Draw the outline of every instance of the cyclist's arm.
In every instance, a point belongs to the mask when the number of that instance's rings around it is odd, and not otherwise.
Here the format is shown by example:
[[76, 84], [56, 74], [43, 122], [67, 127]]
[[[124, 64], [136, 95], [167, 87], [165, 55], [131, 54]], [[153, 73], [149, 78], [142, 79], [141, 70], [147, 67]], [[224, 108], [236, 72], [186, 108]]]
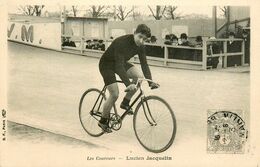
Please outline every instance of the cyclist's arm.
[[125, 62], [124, 57], [121, 51], [120, 52], [120, 48], [115, 48], [115, 65], [116, 71], [120, 78], [126, 86], [126, 87], [130, 85], [131, 83], [127, 75], [127, 74], [126, 70], [124, 66]]
[[152, 78], [149, 66], [148, 66], [146, 57], [144, 47], [142, 47], [139, 52], [138, 54], [142, 70], [143, 74], [144, 74], [145, 78], [152, 80]]

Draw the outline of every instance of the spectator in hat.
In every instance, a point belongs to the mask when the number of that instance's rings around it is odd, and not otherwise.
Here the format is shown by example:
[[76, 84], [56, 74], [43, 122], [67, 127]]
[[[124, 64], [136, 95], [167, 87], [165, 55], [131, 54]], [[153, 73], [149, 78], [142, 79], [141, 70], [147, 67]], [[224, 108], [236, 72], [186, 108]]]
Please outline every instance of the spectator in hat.
[[[181, 59], [186, 60], [193, 60], [194, 58], [194, 52], [192, 50], [188, 49], [186, 49], [182, 48], [180, 51], [180, 53], [179, 53], [181, 57]], [[181, 41], [180, 47], [181, 46], [189, 46], [189, 47], [193, 46], [188, 40], [187, 34], [186, 33], [182, 33], [180, 37]]]
[[105, 51], [105, 43], [104, 45], [103, 40], [99, 40], [98, 43], [98, 50]]
[[172, 45], [177, 46], [178, 44], [178, 37], [176, 35], [172, 34], [171, 35], [171, 39]]
[[[229, 41], [227, 43], [227, 53], [232, 53], [241, 52], [241, 42], [239, 41], [234, 41], [235, 37], [235, 33], [234, 32], [230, 32], [228, 36]], [[227, 65], [228, 67], [233, 66], [241, 65], [241, 55], [236, 55], [232, 56], [228, 56], [227, 59]]]
[[99, 46], [99, 44], [98, 39], [93, 39], [93, 42], [92, 49], [97, 50], [98, 50]]
[[150, 43], [155, 44], [156, 44], [157, 38], [155, 36], [151, 36]]
[[70, 37], [67, 37], [63, 38], [64, 40], [62, 44], [62, 46], [69, 46], [70, 42]]
[[92, 47], [91, 40], [86, 40], [86, 49], [92, 49]]
[[195, 41], [196, 43], [195, 42], [195, 47], [202, 47], [203, 43], [202, 38], [201, 36], [197, 36]]
[[180, 37], [181, 41], [181, 44], [179, 45], [184, 46], [194, 46], [188, 41], [188, 37], [186, 33], [182, 33]]
[[172, 44], [171, 40], [170, 35], [166, 34], [168, 35], [165, 35], [165, 39], [164, 44], [167, 45], [171, 45]]
[[[193, 60], [196, 61], [202, 61], [202, 50], [194, 50], [194, 55]], [[196, 42], [194, 46], [197, 47], [202, 47], [203, 45], [202, 37], [201, 36], [197, 36], [195, 42]]]
[[[217, 68], [219, 61], [219, 56], [217, 57], [213, 57], [214, 54], [219, 54], [221, 51], [219, 46], [216, 42], [212, 41], [208, 41], [210, 42], [207, 42], [207, 55], [211, 56], [209, 58], [208, 56], [207, 62], [207, 66], [212, 66], [212, 68]], [[210, 37], [209, 39], [213, 40], [217, 38], [214, 37]]]
[[76, 47], [75, 42], [74, 41], [70, 41], [70, 38], [72, 37], [65, 37], [65, 40], [62, 45], [63, 46]]
[[69, 44], [70, 47], [76, 47], [76, 45], [74, 41], [70, 41]]

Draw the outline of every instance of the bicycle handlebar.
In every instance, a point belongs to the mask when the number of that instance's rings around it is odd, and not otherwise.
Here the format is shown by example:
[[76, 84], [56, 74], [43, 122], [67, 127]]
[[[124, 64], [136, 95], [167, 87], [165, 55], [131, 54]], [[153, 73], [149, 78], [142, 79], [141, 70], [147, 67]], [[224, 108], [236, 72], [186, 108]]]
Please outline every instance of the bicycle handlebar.
[[[136, 89], [138, 89], [141, 85], [142, 82], [145, 81], [153, 83], [158, 87], [152, 88], [151, 89], [159, 88], [161, 86], [159, 84], [149, 79], [143, 78], [138, 78], [138, 79], [135, 85]], [[128, 92], [130, 90], [125, 90], [125, 92]]]

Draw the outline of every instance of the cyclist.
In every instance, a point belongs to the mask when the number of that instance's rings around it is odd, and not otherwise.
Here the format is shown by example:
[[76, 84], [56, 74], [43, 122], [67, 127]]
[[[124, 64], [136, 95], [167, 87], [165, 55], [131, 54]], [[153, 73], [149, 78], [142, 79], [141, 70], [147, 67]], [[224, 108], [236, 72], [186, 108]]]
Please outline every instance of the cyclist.
[[[107, 49], [102, 56], [99, 63], [99, 69], [102, 76], [105, 84], [109, 92], [109, 96], [105, 102], [103, 106], [102, 116], [98, 124], [104, 131], [109, 133], [112, 132], [108, 125], [109, 121], [110, 111], [112, 107], [118, 98], [119, 94], [118, 86], [116, 82], [116, 78], [115, 74], [118, 74], [120, 78], [126, 86], [126, 90], [127, 92], [119, 108], [121, 108], [126, 110], [130, 108], [129, 103], [132, 97], [136, 91], [135, 83], [138, 78], [142, 78], [143, 76], [136, 67], [132, 64], [128, 62], [134, 55], [138, 54], [143, 74], [148, 79], [152, 79], [151, 73], [144, 53], [144, 41], [151, 36], [151, 32], [149, 27], [144, 24], [139, 24], [133, 34], [129, 34], [116, 38]], [[159, 87], [155, 83], [149, 82], [149, 86], [153, 89]], [[133, 114], [133, 111], [130, 109], [128, 114]], [[132, 84], [129, 79], [129, 78], [133, 79]]]

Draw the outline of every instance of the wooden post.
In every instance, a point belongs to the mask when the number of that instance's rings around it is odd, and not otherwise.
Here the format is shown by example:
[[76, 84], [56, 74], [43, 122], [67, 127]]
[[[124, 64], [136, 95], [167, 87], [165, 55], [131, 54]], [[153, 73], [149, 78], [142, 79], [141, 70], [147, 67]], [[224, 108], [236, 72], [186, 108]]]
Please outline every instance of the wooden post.
[[224, 54], [224, 58], [223, 56], [224, 62], [224, 68], [227, 68], [227, 41], [225, 41], [223, 42]]
[[168, 56], [168, 49], [166, 45], [164, 45], [164, 66], [166, 67], [167, 66]]
[[245, 64], [245, 41], [244, 40], [242, 41], [241, 50], [242, 53], [241, 58], [241, 66], [244, 66]]
[[203, 38], [203, 42], [202, 55], [202, 68], [203, 70], [207, 70], [207, 38]]
[[80, 43], [81, 47], [81, 54], [83, 54], [84, 46], [84, 37], [81, 36], [80, 39], [81, 37], [81, 45]]
[[212, 15], [213, 21], [212, 22], [213, 26], [211, 26], [215, 29], [213, 29], [213, 33], [216, 38], [217, 34], [217, 12], [216, 8], [218, 7], [214, 6], [213, 7], [212, 11]]

